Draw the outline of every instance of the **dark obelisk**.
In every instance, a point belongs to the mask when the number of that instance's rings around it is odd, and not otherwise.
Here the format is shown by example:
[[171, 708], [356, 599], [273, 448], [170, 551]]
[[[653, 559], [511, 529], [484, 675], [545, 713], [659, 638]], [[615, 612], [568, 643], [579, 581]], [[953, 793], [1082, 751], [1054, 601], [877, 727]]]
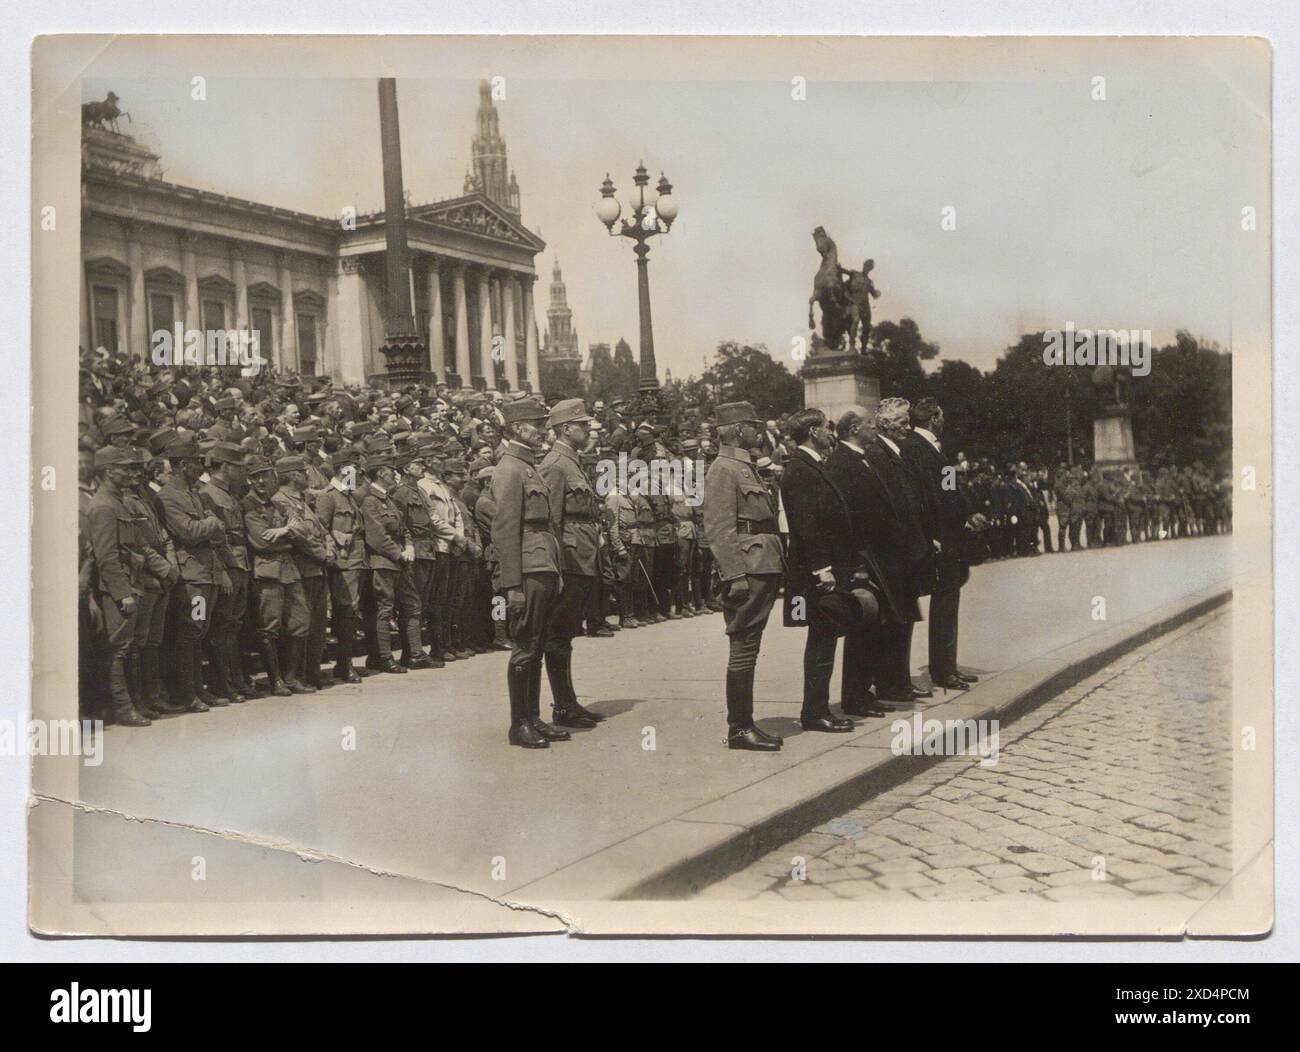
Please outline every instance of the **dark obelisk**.
[[395, 78], [381, 78], [378, 83], [384, 191], [386, 249], [386, 298], [385, 339], [379, 350], [385, 356], [388, 383], [392, 386], [421, 381], [427, 368], [426, 348], [416, 329], [411, 298], [410, 263], [406, 223], [406, 205], [404, 195], [396, 87]]

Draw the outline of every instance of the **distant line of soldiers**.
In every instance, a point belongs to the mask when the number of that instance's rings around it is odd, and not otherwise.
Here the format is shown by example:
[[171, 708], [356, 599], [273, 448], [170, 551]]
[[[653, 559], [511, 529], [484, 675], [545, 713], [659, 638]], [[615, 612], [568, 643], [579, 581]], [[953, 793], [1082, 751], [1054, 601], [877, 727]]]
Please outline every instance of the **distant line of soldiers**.
[[[1108, 467], [1059, 466], [1052, 480], [1045, 469], [1031, 470], [1023, 462], [998, 473], [987, 461], [958, 464], [958, 477], [973, 506], [982, 512], [990, 525], [983, 535], [988, 557], [995, 559], [1227, 532], [1231, 530], [1231, 479], [1217, 479], [1200, 465], [1182, 468], [1162, 467], [1155, 471], [1134, 466]], [[1050, 519], [1056, 518], [1055, 545]]]

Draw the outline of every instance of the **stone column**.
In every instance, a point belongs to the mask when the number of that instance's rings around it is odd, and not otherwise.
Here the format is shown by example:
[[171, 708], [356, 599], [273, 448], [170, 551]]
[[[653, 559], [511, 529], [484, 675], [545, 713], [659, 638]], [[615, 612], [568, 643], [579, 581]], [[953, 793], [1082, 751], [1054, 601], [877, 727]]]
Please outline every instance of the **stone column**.
[[332, 326], [338, 351], [338, 372], [337, 379], [339, 383], [363, 383], [365, 379], [365, 363], [364, 350], [367, 340], [367, 295], [364, 284], [362, 259], [353, 255], [340, 258], [337, 274], [336, 316]]
[[534, 316], [533, 291], [534, 275], [529, 275], [523, 279], [522, 290], [522, 312], [525, 331], [525, 351], [527, 379], [534, 394], [540, 394], [540, 373], [538, 353], [537, 327]]
[[431, 369], [435, 373], [437, 380], [445, 382], [446, 374], [445, 333], [444, 335], [441, 299], [441, 280], [439, 260], [436, 256], [428, 255], [427, 283], [429, 311], [429, 340]]
[[84, 260], [79, 260], [80, 266], [80, 288], [79, 292], [80, 304], [80, 346], [85, 350], [90, 351], [94, 350], [91, 311], [91, 302], [88, 276]]
[[250, 321], [247, 286], [247, 280], [243, 245], [233, 241], [230, 246], [230, 251], [232, 259], [232, 278], [235, 285], [236, 305], [235, 327], [243, 332], [249, 328]]
[[293, 296], [293, 276], [290, 264], [290, 259], [287, 253], [279, 253], [276, 258], [281, 298], [281, 330], [276, 365], [281, 369], [290, 368], [296, 371], [300, 368], [298, 349], [296, 322], [296, 313]]
[[492, 346], [491, 274], [488, 268], [481, 268], [478, 277], [479, 329], [479, 360], [481, 373], [488, 389], [495, 388], [495, 373], [493, 365]]
[[457, 263], [453, 272], [454, 284], [455, 336], [457, 362], [455, 371], [461, 376], [464, 383], [468, 386], [472, 373], [472, 353], [469, 347], [468, 312], [465, 279], [465, 267], [463, 263]]
[[198, 287], [197, 265], [193, 237], [187, 231], [180, 234], [180, 243], [183, 275], [185, 284], [182, 316], [186, 330], [202, 328], [201, 309]]
[[508, 273], [502, 284], [503, 310], [503, 334], [505, 342], [505, 376], [511, 390], [519, 390], [519, 381], [516, 344], [515, 299], [517, 283], [514, 275]]
[[150, 348], [143, 262], [143, 250], [137, 236], [138, 231], [134, 224], [128, 223], [123, 225], [127, 243], [127, 254], [130, 273], [129, 305], [128, 352], [137, 357], [148, 357]]

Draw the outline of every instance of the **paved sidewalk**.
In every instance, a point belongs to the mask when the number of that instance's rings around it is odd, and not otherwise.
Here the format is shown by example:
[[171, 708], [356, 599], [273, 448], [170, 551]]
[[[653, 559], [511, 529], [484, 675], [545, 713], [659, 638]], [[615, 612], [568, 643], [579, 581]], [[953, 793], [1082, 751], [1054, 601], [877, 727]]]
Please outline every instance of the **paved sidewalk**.
[[[315, 696], [272, 699], [159, 722], [149, 729], [109, 728], [103, 766], [81, 770], [80, 800], [116, 814], [77, 815], [76, 893], [89, 902], [155, 901], [184, 910], [219, 900], [234, 931], [240, 902], [322, 903], [333, 895], [445, 899], [467, 893], [495, 904], [512, 896], [524, 900], [557, 873], [749, 787], [760, 787], [840, 748], [838, 764], [859, 763], [871, 749], [840, 749], [883, 725], [871, 720], [853, 735], [804, 734], [798, 728], [804, 632], [784, 629], [774, 615], [759, 663], [756, 713], [764, 726], [788, 736], [778, 756], [727, 751], [723, 746], [725, 642], [720, 614], [619, 633], [611, 640], [578, 640], [573, 663], [582, 701], [611, 717], [601, 727], [544, 751], [528, 752], [506, 746], [505, 654], [484, 655], [434, 671], [368, 679], [362, 687], [336, 687]], [[1001, 562], [978, 567], [962, 595], [961, 663], [984, 676], [970, 702], [999, 689], [1000, 673], [1141, 617], [1181, 597], [1226, 586], [1231, 576], [1231, 537], [1213, 537]], [[688, 831], [671, 844], [684, 855], [704, 849], [713, 834], [704, 823], [675, 823]], [[206, 882], [191, 879], [191, 861], [199, 847], [209, 862]], [[913, 665], [925, 664], [924, 625], [916, 633]], [[1092, 619], [1098, 594], [1106, 599], [1107, 621]], [[629, 886], [642, 874], [633, 868], [621, 876]]]
[[1221, 609], [1139, 649], [1003, 730], [997, 764], [984, 766], [968, 757], [947, 757], [907, 781], [772, 852], [702, 893], [708, 898], [775, 901], [920, 899], [986, 900], [1001, 896], [1037, 895], [1052, 901], [1170, 895], [1207, 899], [1231, 878], [1231, 613]]

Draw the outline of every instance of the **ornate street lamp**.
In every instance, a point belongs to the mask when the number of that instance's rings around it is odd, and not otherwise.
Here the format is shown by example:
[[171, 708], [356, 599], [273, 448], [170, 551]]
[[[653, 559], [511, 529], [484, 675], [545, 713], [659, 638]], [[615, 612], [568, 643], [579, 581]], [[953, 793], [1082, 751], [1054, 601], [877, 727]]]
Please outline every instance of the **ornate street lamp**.
[[649, 187], [649, 176], [643, 164], [639, 164], [634, 177], [634, 186], [626, 199], [632, 215], [620, 221], [621, 208], [614, 185], [608, 173], [601, 187], [601, 197], [594, 207], [597, 215], [612, 236], [623, 236], [632, 238], [637, 259], [640, 332], [640, 392], [656, 392], [658, 384], [654, 351], [648, 279], [648, 240], [654, 236], [668, 232], [678, 213], [678, 206], [672, 195], [672, 187], [662, 173], [656, 188]]

